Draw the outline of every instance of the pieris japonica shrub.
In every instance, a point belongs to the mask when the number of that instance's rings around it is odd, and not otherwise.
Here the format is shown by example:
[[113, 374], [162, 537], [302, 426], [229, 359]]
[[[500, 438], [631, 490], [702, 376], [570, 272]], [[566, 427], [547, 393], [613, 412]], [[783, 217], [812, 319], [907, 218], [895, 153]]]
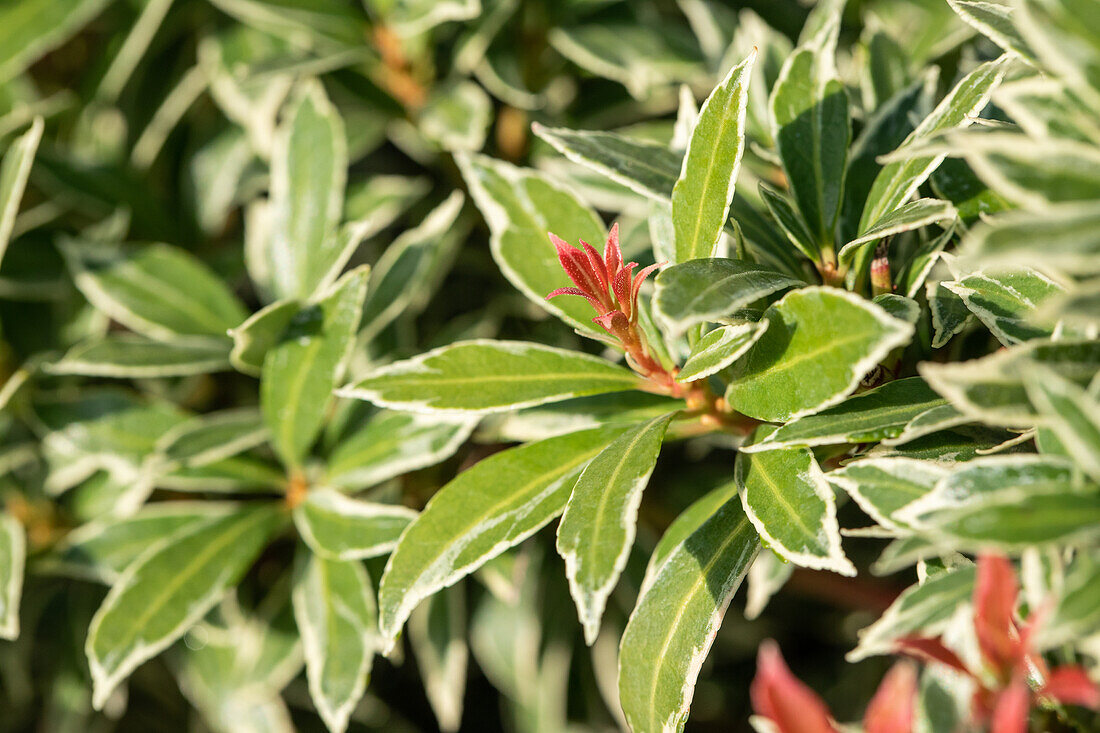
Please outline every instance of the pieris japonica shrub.
[[1100, 721], [1100, 1], [1082, 0], [797, 2], [424, 0], [16, 0], [0, 7], [0, 323], [4, 339], [0, 427], [0, 730], [415, 730], [828, 732], [1093, 731]]

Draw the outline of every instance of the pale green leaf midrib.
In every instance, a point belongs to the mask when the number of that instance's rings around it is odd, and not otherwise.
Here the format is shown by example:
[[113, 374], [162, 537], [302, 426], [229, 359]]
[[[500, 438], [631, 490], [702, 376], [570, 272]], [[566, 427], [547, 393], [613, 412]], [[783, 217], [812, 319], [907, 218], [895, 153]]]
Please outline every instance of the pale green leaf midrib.
[[[656, 656], [657, 664], [653, 667], [652, 682], [650, 688], [650, 730], [656, 731], [660, 729], [660, 724], [657, 718], [656, 702], [657, 698], [657, 687], [660, 680], [660, 673], [661, 667], [668, 658], [668, 650], [686, 612], [688, 603], [684, 602], [679, 605], [673, 623], [669, 625], [669, 630], [662, 642], [660, 651]], [[737, 524], [729, 533], [716, 550], [711, 558], [703, 568], [685, 596], [688, 600], [693, 599], [707, 580], [711, 571], [724, 554], [728, 547], [736, 540], [740, 538], [741, 533], [748, 521], [747, 517], [742, 517]]]
[[890, 418], [896, 415], [908, 415], [916, 409], [923, 410], [946, 404], [946, 400], [941, 399], [928, 402], [896, 406], [888, 408], [878, 408], [871, 414], [860, 417], [849, 418], [847, 422], [843, 422], [844, 418], [832, 415], [841, 426], [824, 435], [816, 433], [800, 436], [795, 429], [797, 423], [791, 425], [791, 432], [794, 437], [780, 438], [774, 441], [762, 441], [766, 443], [783, 443], [796, 441], [800, 438], [828, 437], [835, 435], [844, 435], [857, 430], [873, 427], [879, 427], [886, 428], [908, 423], [899, 423], [895, 422], [882, 425], [883, 418]]

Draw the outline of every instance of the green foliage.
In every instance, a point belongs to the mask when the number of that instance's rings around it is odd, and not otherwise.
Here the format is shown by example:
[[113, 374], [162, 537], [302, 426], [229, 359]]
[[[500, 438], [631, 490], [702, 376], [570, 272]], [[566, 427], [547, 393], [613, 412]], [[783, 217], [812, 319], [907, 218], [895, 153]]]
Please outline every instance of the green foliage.
[[[940, 662], [985, 665], [983, 706], [1009, 688], [975, 623], [988, 623], [991, 594], [1008, 603], [1005, 634], [1031, 644], [1027, 670], [1040, 706], [1023, 725], [1035, 730], [1094, 730], [1100, 717], [1051, 693], [1051, 671], [1079, 665], [1095, 678], [1100, 547], [1100, 124], [1100, 57], [1094, 0], [779, 3], [540, 0], [150, 0], [144, 3], [20, 0], [0, 10], [0, 496], [0, 731], [161, 729], [231, 731], [352, 730], [671, 731], [738, 726], [747, 717], [744, 661], [766, 633], [808, 643], [802, 660], [842, 721], [858, 718], [880, 668], [827, 662], [840, 645], [855, 662], [935, 640]], [[914, 730], [982, 729], [990, 712], [930, 663], [913, 686]], [[1018, 565], [1024, 593], [985, 584], [970, 558], [995, 553]], [[754, 725], [787, 733], [753, 691]]]

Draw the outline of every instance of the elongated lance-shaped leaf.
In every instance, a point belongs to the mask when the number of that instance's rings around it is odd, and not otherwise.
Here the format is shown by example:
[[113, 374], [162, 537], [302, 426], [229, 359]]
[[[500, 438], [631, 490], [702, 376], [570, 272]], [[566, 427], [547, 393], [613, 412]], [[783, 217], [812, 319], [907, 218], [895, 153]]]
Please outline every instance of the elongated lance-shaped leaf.
[[0, 163], [0, 262], [6, 251], [37, 148], [41, 139], [44, 123], [42, 117], [36, 117], [29, 130], [10, 144]]
[[466, 688], [468, 657], [469, 653], [466, 641], [466, 615], [465, 588], [460, 584], [427, 598], [411, 615], [408, 624], [408, 636], [424, 686], [425, 692], [441, 731], [455, 733], [460, 729]]
[[606, 239], [606, 231], [599, 217], [567, 190], [554, 183], [537, 171], [519, 168], [484, 156], [459, 154], [456, 160], [474, 200], [489, 226], [491, 253], [502, 273], [513, 285], [536, 304], [586, 333], [604, 334], [604, 330], [592, 323], [592, 307], [580, 298], [558, 298], [548, 301], [545, 296], [554, 290], [573, 285], [560, 265], [556, 252], [546, 236], [551, 231], [573, 246], [581, 239], [597, 246]]
[[958, 605], [968, 600], [973, 592], [975, 580], [975, 570], [973, 566], [965, 566], [929, 577], [923, 584], [912, 586], [902, 593], [898, 598], [875, 623], [859, 632], [859, 645], [846, 656], [848, 661], [854, 662], [876, 655], [893, 653], [895, 641], [918, 632], [923, 636], [935, 636], [944, 630], [954, 614]]
[[929, 385], [943, 396], [959, 411], [972, 419], [992, 425], [1029, 427], [1035, 423], [1036, 411], [1028, 397], [1023, 381], [1023, 370], [1033, 365], [1046, 368], [1079, 385], [1086, 385], [1100, 369], [1100, 341], [1067, 339], [1058, 341], [1032, 340], [978, 359], [948, 364], [921, 363], [918, 369]]
[[[1007, 57], [983, 64], [961, 80], [952, 90], [903, 142], [899, 150], [918, 144], [947, 129], [969, 126], [987, 103], [991, 93], [1002, 77], [1007, 63]], [[905, 203], [942, 161], [943, 154], [910, 158], [889, 163], [878, 174], [865, 203], [859, 226], [859, 234], [866, 233], [887, 214]]]
[[588, 646], [595, 643], [606, 601], [626, 564], [636, 533], [637, 514], [644, 490], [655, 466], [664, 436], [672, 416], [668, 414], [629, 429], [609, 445], [585, 467], [577, 481], [565, 509], [557, 534], [557, 550], [566, 562], [566, 573]]
[[896, 436], [882, 439], [882, 445], [888, 446], [901, 445], [925, 436], [974, 421], [971, 417], [964, 415], [950, 404], [943, 404], [931, 408], [913, 417]]
[[847, 152], [851, 134], [846, 93], [842, 84], [836, 78], [834, 55], [840, 19], [838, 12], [830, 12], [814, 36], [789, 56], [784, 64], [769, 101], [772, 118], [772, 134], [796, 202], [814, 240], [815, 250], [824, 247], [832, 249], [835, 228], [843, 193]]
[[5, 512], [0, 514], [0, 638], [11, 640], [16, 639], [20, 634], [19, 609], [22, 592], [26, 549], [26, 542], [23, 526], [12, 516]]
[[377, 609], [369, 579], [362, 562], [325, 559], [300, 546], [297, 555], [292, 599], [294, 615], [303, 644], [310, 695], [328, 729], [334, 733], [342, 733], [346, 730], [351, 713], [365, 692], [372, 661], [378, 645], [376, 629]]
[[58, 374], [123, 378], [150, 378], [194, 375], [228, 370], [230, 345], [224, 341], [180, 343], [165, 343], [124, 335], [110, 336], [73, 347], [58, 361], [44, 366], [49, 373]]
[[[967, 261], [979, 262], [985, 265], [1013, 265], [1018, 264], [1054, 268], [1064, 272], [1093, 275], [1100, 272], [1100, 240], [1094, 235], [1100, 223], [1100, 202], [1075, 202], [1047, 206], [1042, 212], [1009, 211], [994, 218], [987, 224], [976, 226], [964, 240], [962, 252]], [[1035, 241], [1043, 241], [1042, 248], [1035, 247]]]
[[731, 315], [736, 311], [772, 294], [806, 284], [800, 280], [767, 267], [732, 259], [710, 258], [681, 263], [664, 269], [656, 277], [654, 303], [660, 317], [677, 332], [683, 332], [693, 325]]
[[933, 199], [923, 198], [903, 205], [898, 208], [888, 212], [858, 237], [847, 243], [841, 248], [838, 257], [842, 265], [851, 262], [859, 251], [871, 247], [877, 241], [902, 232], [914, 230], [935, 223], [953, 220], [957, 215], [955, 208], [950, 202]]
[[1053, 298], [1065, 292], [1065, 286], [1036, 270], [1027, 268], [993, 272], [977, 272], [955, 280], [943, 282], [941, 286], [949, 290], [960, 298], [966, 306], [993, 334], [1003, 345], [1010, 346], [1032, 339], [1052, 336], [1052, 329], [1035, 324], [1034, 314], [1039, 307]]
[[795, 564], [815, 569], [826, 569], [846, 575], [856, 575], [855, 569], [842, 551], [834, 494], [812, 452], [806, 448], [787, 448], [759, 453], [738, 453], [735, 465], [735, 479], [745, 511], [757, 531], [775, 553]]
[[680, 731], [686, 720], [698, 675], [715, 637], [727, 607], [760, 547], [760, 539], [736, 498], [732, 497], [694, 531], [673, 547], [638, 602], [623, 633], [619, 655], [619, 698], [628, 723], [634, 731]]
[[23, 0], [15, 3], [6, 4], [0, 11], [0, 82], [6, 82], [29, 66], [39, 58], [63, 43], [108, 4], [108, 0]]
[[813, 261], [818, 258], [821, 245], [820, 238], [808, 230], [806, 224], [800, 214], [796, 212], [787, 198], [762, 182], [759, 187], [759, 193], [771, 214], [790, 242], [804, 255]]
[[837, 403], [854, 391], [865, 374], [894, 349], [907, 344], [914, 330], [912, 324], [893, 318], [881, 308], [845, 291], [824, 287], [808, 287], [791, 292], [765, 312], [764, 317], [770, 322], [767, 330], [745, 355], [735, 362], [726, 397], [736, 410], [761, 420], [785, 421], [818, 411]]
[[224, 283], [203, 263], [184, 250], [165, 244], [152, 244], [139, 247], [109, 248], [92, 242], [63, 241], [60, 246], [76, 285], [96, 308], [132, 330], [158, 340], [169, 341], [199, 336], [224, 338], [227, 330], [239, 325], [247, 315], [243, 306]]
[[737, 499], [737, 484], [733, 481], [729, 481], [711, 490], [695, 501], [679, 514], [662, 535], [650, 556], [639, 592], [640, 596], [645, 594], [664, 562], [676, 548], [731, 499]]
[[308, 493], [305, 500], [295, 507], [293, 514], [295, 524], [302, 538], [315, 553], [331, 559], [347, 560], [368, 558], [385, 554], [395, 546], [402, 532], [418, 516], [414, 510], [398, 505], [376, 503], [353, 498], [328, 488], [313, 488]]
[[672, 214], [676, 235], [676, 263], [712, 256], [729, 212], [744, 146], [745, 118], [748, 98], [747, 91], [756, 54], [755, 49], [746, 59], [732, 69], [703, 104], [684, 157], [680, 174], [672, 193]]
[[572, 130], [561, 128], [549, 128], [534, 122], [532, 129], [535, 134], [571, 160], [601, 173], [636, 192], [659, 201], [667, 201], [676, 184], [683, 157], [666, 146], [643, 140], [634, 139], [610, 132]]
[[202, 618], [241, 577], [273, 534], [285, 521], [284, 515], [273, 506], [242, 510], [197, 526], [188, 526], [176, 534], [162, 537], [129, 567], [107, 595], [91, 622], [85, 647], [93, 682], [93, 706], [101, 710], [117, 685], [139, 665], [165, 649]]
[[329, 456], [326, 465], [325, 483], [334, 487], [353, 490], [367, 488], [399, 475], [438, 463], [454, 454], [476, 426], [476, 420], [464, 417], [449, 419], [439, 415], [428, 416], [384, 410], [376, 413], [363, 425], [340, 440]]
[[1012, 6], [984, 0], [948, 0], [948, 5], [968, 24], [990, 39], [1007, 52], [1013, 53], [1034, 64], [1035, 55], [1014, 25]]
[[465, 199], [461, 191], [455, 191], [441, 204], [428, 214], [418, 226], [403, 233], [385, 251], [372, 270], [370, 285], [364, 307], [361, 338], [370, 338], [378, 333], [393, 320], [426, 289], [428, 277], [440, 249], [447, 242], [447, 233], [454, 225]]
[[320, 428], [354, 341], [366, 290], [369, 267], [364, 266], [348, 273], [315, 303], [296, 314], [279, 343], [265, 354], [261, 383], [261, 405], [272, 435], [273, 446], [288, 466], [298, 466], [309, 450]]
[[339, 393], [344, 396], [367, 400], [385, 407], [423, 412], [490, 412], [537, 405], [576, 397], [631, 389], [639, 385], [639, 379], [625, 368], [583, 353], [523, 342], [474, 340], [453, 344], [382, 368]]
[[795, 419], [780, 427], [758, 443], [742, 446], [741, 450], [751, 452], [796, 446], [811, 446], [844, 443], [875, 442], [898, 435], [912, 419], [933, 408], [948, 404], [918, 376], [894, 381], [853, 397], [820, 412]]
[[379, 589], [380, 629], [387, 644], [391, 646], [405, 620], [422, 599], [459, 580], [505, 550], [527, 538], [562, 512], [577, 477], [591, 459], [623, 432], [623, 426], [591, 429], [512, 448], [480, 461], [444, 486], [429, 502], [416, 520], [406, 529], [390, 557]]
[[769, 326], [768, 320], [755, 323], [740, 324], [720, 327], [707, 333], [696, 343], [677, 376], [677, 381], [686, 382], [701, 379], [724, 369], [745, 353], [762, 336]]
[[929, 494], [935, 486], [950, 470], [941, 463], [900, 457], [886, 458], [866, 457], [825, 475], [827, 480], [850, 495], [864, 511], [882, 527], [893, 530], [905, 529], [905, 524], [894, 519], [894, 513], [911, 503]]
[[87, 523], [68, 533], [56, 549], [56, 555], [48, 561], [49, 565], [69, 574], [110, 584], [116, 583], [123, 572], [145, 551], [159, 540], [188, 526], [196, 527], [218, 517], [226, 516], [238, 508], [233, 503], [212, 501], [194, 502], [171, 501], [148, 504], [130, 517], [107, 517]]
[[239, 454], [268, 440], [268, 431], [261, 412], [254, 408], [234, 408], [199, 416], [182, 424], [165, 434], [157, 444], [157, 452], [171, 463], [193, 466], [205, 465]]
[[1025, 369], [1024, 382], [1028, 395], [1048, 428], [1052, 430], [1077, 465], [1096, 481], [1100, 481], [1100, 403], [1093, 394], [1054, 372], [1040, 367]]
[[342, 210], [348, 160], [343, 122], [325, 95], [322, 85], [316, 80], [301, 83], [298, 98], [288, 112], [285, 127], [278, 133], [272, 157], [271, 185], [272, 217], [270, 235], [264, 253], [274, 298], [308, 298], [334, 280], [352, 252], [344, 251], [337, 230]]

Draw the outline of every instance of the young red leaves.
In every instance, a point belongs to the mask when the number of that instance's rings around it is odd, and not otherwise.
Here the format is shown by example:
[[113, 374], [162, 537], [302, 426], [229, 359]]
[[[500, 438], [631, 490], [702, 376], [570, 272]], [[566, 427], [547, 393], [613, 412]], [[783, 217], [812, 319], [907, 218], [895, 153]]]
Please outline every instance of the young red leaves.
[[634, 274], [637, 263], [624, 263], [619, 242], [618, 225], [614, 224], [609, 233], [602, 258], [593, 246], [581, 240], [582, 249], [577, 249], [550, 232], [548, 237], [556, 249], [561, 265], [576, 287], [559, 288], [547, 295], [547, 299], [563, 295], [583, 296], [599, 314], [593, 320], [621, 343], [632, 365], [641, 373], [664, 383], [673, 384], [675, 379], [651, 356], [643, 334], [637, 326], [639, 314], [638, 297], [642, 283], [660, 264], [651, 265]]
[[[750, 695], [755, 712], [770, 721], [778, 733], [838, 733], [826, 703], [791, 673], [774, 641], [766, 640], [759, 649], [756, 675], [750, 688]], [[864, 733], [911, 733], [917, 692], [916, 672], [910, 663], [898, 663], [887, 673], [867, 708], [863, 722]]]

